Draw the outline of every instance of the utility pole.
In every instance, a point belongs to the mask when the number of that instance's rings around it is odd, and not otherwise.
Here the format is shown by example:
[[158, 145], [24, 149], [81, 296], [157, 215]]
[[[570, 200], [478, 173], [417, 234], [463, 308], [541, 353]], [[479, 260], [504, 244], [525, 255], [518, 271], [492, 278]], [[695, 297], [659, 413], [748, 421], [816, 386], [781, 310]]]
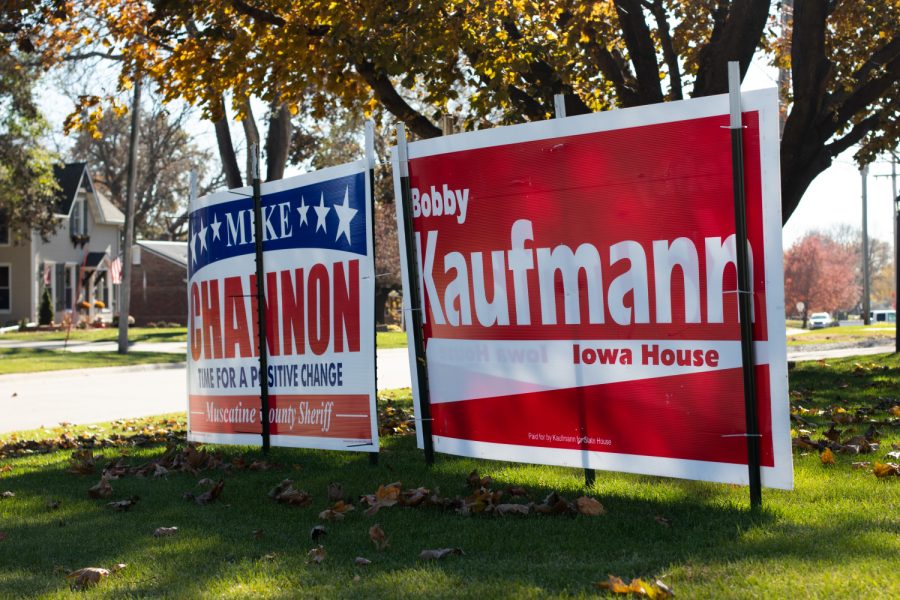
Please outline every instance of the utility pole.
[[869, 261], [868, 242], [867, 219], [867, 187], [868, 165], [864, 165], [860, 170], [862, 182], [862, 249], [863, 271], [863, 291], [862, 306], [864, 325], [870, 325], [870, 302], [869, 279]]
[[126, 184], [125, 228], [122, 267], [122, 280], [120, 286], [118, 345], [118, 354], [124, 354], [128, 353], [128, 333], [130, 305], [130, 290], [132, 271], [132, 250], [134, 235], [134, 212], [137, 160], [137, 149], [139, 141], [139, 128], [141, 89], [142, 85], [139, 74], [135, 79], [133, 100], [127, 177]]

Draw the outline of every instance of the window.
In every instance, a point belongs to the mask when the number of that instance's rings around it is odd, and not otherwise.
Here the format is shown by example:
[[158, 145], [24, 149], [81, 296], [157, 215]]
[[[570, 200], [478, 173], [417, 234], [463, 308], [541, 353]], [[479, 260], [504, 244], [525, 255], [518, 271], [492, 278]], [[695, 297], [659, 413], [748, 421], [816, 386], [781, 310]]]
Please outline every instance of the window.
[[70, 220], [70, 232], [71, 236], [83, 236], [87, 235], [87, 207], [84, 198], [77, 198], [74, 202], [72, 208]]
[[0, 264], [0, 312], [11, 312], [11, 266], [7, 264]]
[[5, 211], [0, 210], [0, 246], [8, 246], [10, 243], [10, 233], [9, 220], [7, 215]]

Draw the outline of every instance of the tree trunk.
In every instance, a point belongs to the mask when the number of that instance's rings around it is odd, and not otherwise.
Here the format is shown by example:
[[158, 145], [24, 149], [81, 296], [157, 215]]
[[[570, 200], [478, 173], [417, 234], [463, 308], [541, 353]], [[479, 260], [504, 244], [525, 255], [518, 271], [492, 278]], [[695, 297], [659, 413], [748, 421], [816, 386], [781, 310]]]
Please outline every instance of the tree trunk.
[[267, 163], [266, 182], [283, 178], [289, 151], [292, 130], [291, 115], [287, 104], [283, 103], [279, 105], [273, 103], [270, 109], [266, 145], [266, 157]]
[[242, 187], [243, 183], [234, 148], [231, 137], [227, 111], [225, 105], [224, 99], [220, 95], [219, 100], [219, 109], [222, 116], [218, 119], [213, 121], [214, 125], [218, 149], [219, 154], [226, 180], [228, 188], [237, 188]]
[[248, 181], [252, 180], [252, 168], [253, 154], [250, 150], [254, 144], [259, 148], [260, 138], [258, 129], [252, 109], [249, 97], [245, 99], [243, 110], [243, 117], [241, 122], [244, 130], [247, 144], [246, 161], [246, 172]]

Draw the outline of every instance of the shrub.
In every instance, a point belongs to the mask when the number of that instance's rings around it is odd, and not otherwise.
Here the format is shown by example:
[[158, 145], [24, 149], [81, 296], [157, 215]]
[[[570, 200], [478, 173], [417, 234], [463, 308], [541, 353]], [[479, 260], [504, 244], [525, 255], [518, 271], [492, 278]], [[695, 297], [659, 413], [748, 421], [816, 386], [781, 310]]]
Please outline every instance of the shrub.
[[48, 288], [44, 286], [39, 309], [39, 325], [51, 325], [54, 318], [54, 314], [51, 296]]

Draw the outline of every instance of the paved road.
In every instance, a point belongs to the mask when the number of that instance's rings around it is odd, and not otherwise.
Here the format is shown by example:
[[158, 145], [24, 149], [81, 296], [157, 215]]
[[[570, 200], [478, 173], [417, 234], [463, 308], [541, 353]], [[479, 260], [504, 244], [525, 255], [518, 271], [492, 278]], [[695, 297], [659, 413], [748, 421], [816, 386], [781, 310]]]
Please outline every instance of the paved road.
[[[0, 433], [50, 426], [63, 422], [83, 424], [122, 418], [132, 418], [186, 410], [186, 369], [184, 364], [102, 368], [8, 375], [0, 375]], [[378, 350], [378, 384], [379, 390], [410, 386], [407, 351], [402, 349]]]
[[[0, 375], [0, 433], [55, 425], [60, 422], [90, 423], [121, 418], [132, 418], [185, 410], [186, 403], [186, 370], [184, 364], [105, 368], [10, 375]], [[406, 348], [378, 350], [378, 389], [405, 387], [411, 385]], [[867, 348], [849, 348], [811, 352], [789, 352], [787, 358], [792, 361], [817, 360], [848, 356], [893, 352], [894, 346], [890, 345]], [[132, 346], [134, 350], [147, 350], [185, 353], [185, 343], [139, 344]], [[115, 348], [115, 342], [86, 344], [70, 344], [69, 351], [75, 352]], [[39, 347], [52, 347], [53, 343], [45, 342]]]

